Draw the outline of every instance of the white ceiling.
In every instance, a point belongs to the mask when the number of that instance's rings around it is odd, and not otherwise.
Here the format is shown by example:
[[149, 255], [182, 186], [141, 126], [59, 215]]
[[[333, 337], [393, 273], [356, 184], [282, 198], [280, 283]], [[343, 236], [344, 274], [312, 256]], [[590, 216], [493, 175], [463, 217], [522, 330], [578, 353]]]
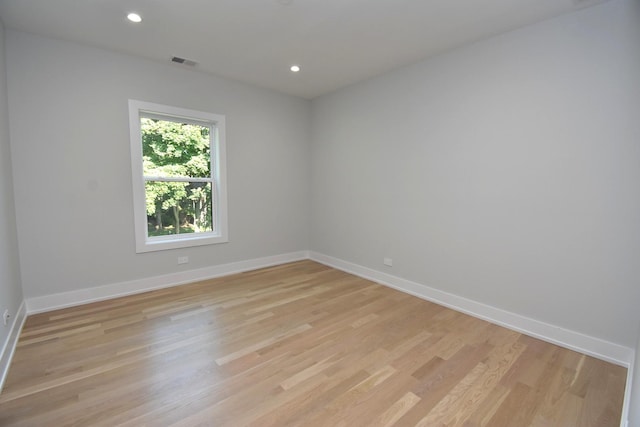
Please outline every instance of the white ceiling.
[[[312, 98], [455, 47], [597, 3], [603, 0], [0, 0], [0, 16], [6, 27], [61, 39], [75, 41], [166, 62], [174, 55], [196, 61], [200, 71], [307, 98]], [[124, 17], [133, 10], [144, 17], [141, 24], [132, 24]], [[299, 74], [292, 74], [288, 68], [293, 62], [303, 67]]]

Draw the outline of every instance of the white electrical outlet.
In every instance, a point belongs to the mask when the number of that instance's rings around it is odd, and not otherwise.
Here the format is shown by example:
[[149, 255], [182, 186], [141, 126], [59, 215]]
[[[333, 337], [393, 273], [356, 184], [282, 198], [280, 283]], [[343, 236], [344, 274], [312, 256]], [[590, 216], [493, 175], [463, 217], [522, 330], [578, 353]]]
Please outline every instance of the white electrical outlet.
[[6, 308], [3, 314], [3, 321], [5, 326], [9, 324], [8, 323], [10, 316], [8, 308], [7, 310]]
[[188, 256], [180, 256], [182, 257], [178, 257], [178, 264], [186, 264], [190, 261], [189, 260]]
[[390, 267], [393, 266], [393, 260], [390, 258], [384, 258], [383, 260], [383, 264]]

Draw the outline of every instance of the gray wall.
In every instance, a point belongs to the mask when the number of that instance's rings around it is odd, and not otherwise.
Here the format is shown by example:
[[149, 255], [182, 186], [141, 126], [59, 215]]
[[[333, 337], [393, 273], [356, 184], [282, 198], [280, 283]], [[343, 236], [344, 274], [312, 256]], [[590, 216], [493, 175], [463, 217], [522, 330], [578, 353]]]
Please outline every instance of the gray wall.
[[[13, 31], [7, 31], [7, 65], [13, 164], [23, 286], [26, 297], [39, 296], [232, 262], [308, 249], [310, 102], [199, 73], [172, 65], [152, 62], [102, 50]], [[227, 134], [229, 243], [217, 245], [142, 254], [135, 254], [127, 102], [130, 98], [226, 115]], [[188, 255], [191, 263], [177, 266], [177, 256]]]
[[[0, 21], [0, 317], [7, 308], [14, 320], [22, 300], [22, 291], [20, 281], [20, 270], [16, 230], [12, 172], [9, 132], [9, 119], [8, 114], [5, 57], [4, 29]], [[7, 341], [11, 322], [5, 328], [0, 320], [0, 352]]]
[[[636, 0], [616, 0], [477, 43], [313, 100], [312, 105], [312, 250], [401, 277], [515, 313], [633, 348], [637, 337], [640, 265], [640, 86], [640, 22]], [[383, 257], [393, 258], [393, 268], [383, 267]]]

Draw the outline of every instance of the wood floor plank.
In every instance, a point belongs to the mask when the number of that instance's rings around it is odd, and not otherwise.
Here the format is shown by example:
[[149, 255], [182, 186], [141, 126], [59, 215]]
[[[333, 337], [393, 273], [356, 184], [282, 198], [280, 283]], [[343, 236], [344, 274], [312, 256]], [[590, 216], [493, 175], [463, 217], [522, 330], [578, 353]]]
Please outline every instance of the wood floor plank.
[[536, 426], [619, 426], [627, 369], [520, 334], [311, 261], [303, 261], [27, 317], [0, 401], [0, 426], [141, 426], [185, 426], [204, 425], [227, 426], [461, 426], [465, 427]]

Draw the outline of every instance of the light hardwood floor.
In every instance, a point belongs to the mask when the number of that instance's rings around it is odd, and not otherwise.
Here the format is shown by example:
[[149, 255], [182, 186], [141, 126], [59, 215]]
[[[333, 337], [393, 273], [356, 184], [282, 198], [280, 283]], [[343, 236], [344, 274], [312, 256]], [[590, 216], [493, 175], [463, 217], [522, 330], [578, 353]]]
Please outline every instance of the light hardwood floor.
[[0, 425], [41, 426], [89, 425], [162, 426], [277, 426], [286, 425], [311, 426], [572, 426], [619, 426], [626, 373], [624, 368], [570, 351], [309, 261], [304, 261], [188, 285], [30, 316], [21, 335], [4, 391], [0, 395]]

